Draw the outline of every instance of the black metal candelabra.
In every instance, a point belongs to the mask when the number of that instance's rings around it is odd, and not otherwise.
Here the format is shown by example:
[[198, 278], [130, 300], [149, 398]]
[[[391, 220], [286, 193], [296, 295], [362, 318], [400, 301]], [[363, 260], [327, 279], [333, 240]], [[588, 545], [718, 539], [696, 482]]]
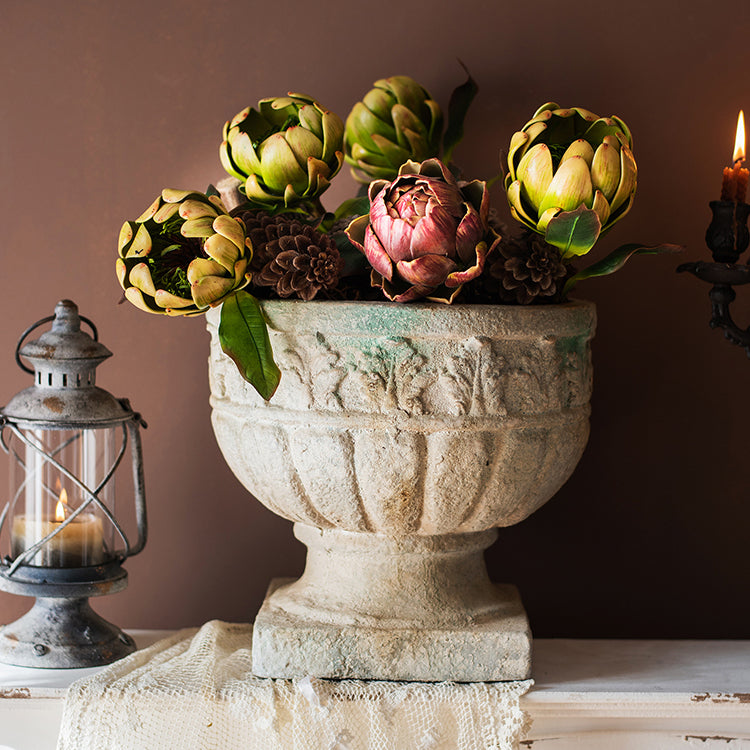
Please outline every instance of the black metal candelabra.
[[750, 358], [750, 327], [743, 329], [736, 324], [731, 315], [730, 306], [736, 297], [735, 286], [750, 283], [750, 265], [737, 263], [741, 254], [747, 249], [750, 239], [747, 223], [750, 215], [750, 207], [747, 203], [728, 200], [719, 200], [709, 202], [713, 217], [706, 232], [706, 243], [713, 256], [713, 262], [700, 261], [681, 264], [677, 269], [678, 273], [686, 271], [713, 285], [709, 293], [712, 306], [711, 318], [708, 324], [713, 328], [722, 328], [728, 340], [743, 347]]

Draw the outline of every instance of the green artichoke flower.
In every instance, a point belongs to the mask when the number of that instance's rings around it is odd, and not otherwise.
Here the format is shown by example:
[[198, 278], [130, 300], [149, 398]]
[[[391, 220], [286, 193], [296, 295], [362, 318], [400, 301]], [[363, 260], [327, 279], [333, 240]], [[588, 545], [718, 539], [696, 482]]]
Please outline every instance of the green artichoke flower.
[[148, 210], [134, 221], [126, 221], [121, 228], [118, 242], [119, 256], [116, 263], [117, 276], [128, 300], [137, 307], [147, 312], [166, 314], [173, 316], [198, 314], [220, 303], [233, 292], [245, 286], [250, 279], [249, 264], [252, 254], [251, 242], [246, 239], [243, 224], [228, 215], [220, 198], [193, 191], [164, 189]]
[[258, 110], [247, 107], [224, 125], [220, 156], [222, 164], [226, 171], [244, 183], [244, 192], [250, 201], [271, 209], [281, 206], [290, 207], [305, 201], [314, 201], [329, 187], [330, 181], [338, 172], [343, 164], [343, 122], [337, 115], [327, 110], [309, 96], [291, 93], [285, 97], [268, 98], [258, 101]]
[[636, 189], [637, 169], [632, 152], [632, 136], [626, 124], [618, 117], [601, 118], [585, 109], [577, 108], [562, 109], [556, 103], [548, 103], [539, 108], [523, 129], [512, 136], [507, 160], [508, 170], [505, 179], [505, 188], [513, 216], [534, 231], [544, 235], [551, 220], [562, 212], [569, 212], [584, 206], [597, 214], [603, 233], [630, 210]]
[[438, 156], [442, 131], [443, 117], [439, 106], [425, 89], [409, 76], [394, 76], [376, 81], [372, 90], [368, 92], [362, 101], [355, 104], [346, 121], [344, 140], [345, 157], [355, 179], [365, 184], [377, 179], [394, 180], [401, 165], [410, 160], [420, 162]]

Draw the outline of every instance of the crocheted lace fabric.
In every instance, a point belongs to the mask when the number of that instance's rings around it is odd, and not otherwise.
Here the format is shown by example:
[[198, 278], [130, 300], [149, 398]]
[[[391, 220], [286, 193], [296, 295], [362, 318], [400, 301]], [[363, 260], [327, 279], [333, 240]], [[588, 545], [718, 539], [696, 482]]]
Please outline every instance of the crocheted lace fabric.
[[516, 750], [527, 728], [527, 719], [520, 707], [519, 698], [531, 687], [531, 681], [505, 683], [417, 683], [349, 680], [320, 680], [308, 677], [297, 680], [266, 679], [254, 677], [251, 670], [251, 626], [211, 621], [198, 630], [186, 630], [115, 663], [94, 676], [75, 683], [67, 693], [58, 750], [154, 750], [165, 748], [216, 750]]

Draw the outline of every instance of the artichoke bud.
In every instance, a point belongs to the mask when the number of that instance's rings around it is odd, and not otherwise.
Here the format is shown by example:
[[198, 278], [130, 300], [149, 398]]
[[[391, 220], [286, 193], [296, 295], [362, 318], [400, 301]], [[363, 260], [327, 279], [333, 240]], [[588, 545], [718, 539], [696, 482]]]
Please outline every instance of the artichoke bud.
[[219, 150], [221, 162], [226, 171], [244, 183], [242, 189], [249, 200], [270, 209], [313, 201], [326, 189], [343, 164], [343, 143], [344, 125], [340, 118], [306, 95], [291, 93], [287, 96], [263, 99], [258, 102], [258, 110], [247, 106], [223, 127], [224, 138]]
[[356, 180], [366, 184], [375, 179], [395, 179], [402, 164], [409, 160], [420, 162], [438, 155], [443, 121], [441, 109], [424, 88], [408, 76], [395, 76], [376, 81], [373, 88], [353, 107], [346, 120], [344, 139], [345, 158]]
[[449, 303], [455, 299], [463, 285], [481, 275], [488, 256], [500, 241], [488, 224], [489, 200], [485, 182], [474, 181], [470, 183], [458, 182], [447, 167], [437, 159], [431, 159], [419, 164], [408, 160], [400, 169], [397, 178], [391, 182], [386, 180], [374, 181], [369, 185], [370, 212], [351, 222], [346, 232], [352, 244], [363, 253], [372, 267], [371, 282], [393, 301], [406, 302], [422, 298]]
[[602, 118], [583, 108], [561, 108], [554, 102], [541, 106], [528, 123], [512, 136], [507, 158], [508, 168], [504, 182], [507, 196], [514, 217], [536, 232], [544, 234], [551, 218], [561, 211], [572, 211], [583, 205], [597, 212], [604, 232], [630, 210], [637, 184], [637, 168], [632, 153], [632, 136], [626, 124], [616, 116]]
[[129, 301], [142, 310], [170, 315], [194, 315], [220, 303], [229, 294], [246, 285], [250, 277], [248, 266], [253, 252], [241, 223], [228, 215], [220, 199], [197, 192], [165, 189], [149, 209], [134, 222], [126, 221], [121, 230], [118, 242], [117, 277]]

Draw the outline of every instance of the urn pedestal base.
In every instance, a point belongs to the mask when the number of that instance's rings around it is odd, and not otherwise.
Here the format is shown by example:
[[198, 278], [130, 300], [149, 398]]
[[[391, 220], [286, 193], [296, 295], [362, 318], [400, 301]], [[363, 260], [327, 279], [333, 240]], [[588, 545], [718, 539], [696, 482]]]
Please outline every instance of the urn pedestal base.
[[334, 530], [322, 530], [295, 524], [295, 535], [309, 547], [306, 569], [300, 580], [274, 579], [253, 627], [253, 672], [259, 677], [284, 678], [313, 677], [339, 679], [478, 682], [528, 679], [531, 668], [531, 632], [516, 587], [489, 582], [482, 553], [495, 539], [498, 531], [399, 538]]
[[592, 375], [590, 349], [596, 314], [592, 303], [522, 306], [340, 301], [265, 300], [261, 304], [282, 378], [272, 402], [264, 402], [240, 376], [233, 362], [222, 351], [218, 335], [220, 309], [209, 310], [212, 421], [219, 446], [239, 481], [272, 512], [297, 523], [295, 534], [309, 547], [306, 570], [297, 582], [275, 582], [257, 618], [253, 642], [253, 668], [258, 676], [282, 678], [312, 677], [418, 681], [490, 681], [528, 678], [530, 670], [530, 631], [516, 589], [490, 583], [482, 553], [498, 536], [494, 529], [519, 523], [548, 501], [571, 475], [587, 443]]

